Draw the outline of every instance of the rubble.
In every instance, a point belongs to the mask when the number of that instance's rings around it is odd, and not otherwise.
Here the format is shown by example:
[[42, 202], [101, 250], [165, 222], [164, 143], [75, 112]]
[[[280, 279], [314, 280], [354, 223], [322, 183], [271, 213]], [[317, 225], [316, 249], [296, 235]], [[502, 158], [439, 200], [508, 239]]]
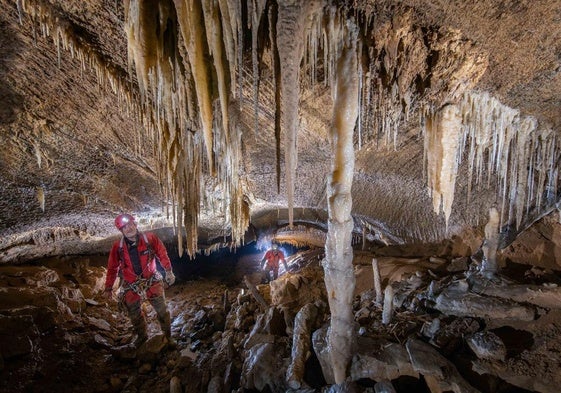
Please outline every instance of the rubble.
[[[59, 382], [45, 376], [50, 373], [62, 381], [73, 380], [77, 390], [95, 391], [84, 386], [95, 384], [98, 391], [149, 392], [218, 392], [252, 390], [277, 392], [348, 391], [403, 392], [423, 389], [432, 392], [495, 392], [490, 386], [509, 386], [539, 392], [555, 392], [561, 380], [554, 371], [561, 360], [561, 311], [543, 301], [538, 305], [520, 295], [522, 286], [534, 291], [536, 286], [523, 284], [499, 274], [492, 279], [478, 275], [471, 270], [460, 272], [455, 269], [428, 269], [435, 262], [419, 261], [417, 270], [400, 274], [400, 280], [390, 283], [394, 292], [392, 320], [384, 320], [384, 309], [378, 302], [374, 286], [355, 297], [353, 305], [355, 343], [347, 381], [337, 385], [331, 370], [327, 335], [330, 327], [325, 288], [322, 284], [322, 272], [314, 255], [308, 266], [300, 257], [298, 272], [285, 273], [269, 285], [254, 284], [254, 290], [268, 303], [265, 308], [247, 288], [248, 280], [229, 287], [212, 280], [199, 280], [177, 283], [168, 295], [168, 303], [173, 315], [172, 334], [178, 341], [177, 351], [169, 348], [157, 325], [149, 324], [150, 339], [138, 349], [130, 345], [132, 336], [128, 320], [113, 303], [106, 303], [97, 295], [75, 308], [78, 290], [87, 284], [80, 274], [64, 274], [57, 268], [20, 268], [18, 274], [10, 267], [1, 268], [0, 339], [0, 374], [6, 377], [0, 385], [1, 392], [28, 388], [39, 382], [58, 390]], [[75, 368], [79, 365], [96, 370], [88, 380]], [[544, 298], [555, 298], [556, 287], [544, 285]], [[381, 282], [390, 288], [387, 272], [382, 262]], [[104, 267], [89, 266], [95, 276], [103, 276]], [[71, 371], [72, 376], [53, 370], [55, 364]], [[359, 274], [373, 275], [371, 269], [354, 269]], [[59, 360], [50, 359], [57, 354], [66, 354]], [[18, 331], [17, 340], [12, 338], [12, 331]], [[36, 277], [51, 277], [45, 281]]]

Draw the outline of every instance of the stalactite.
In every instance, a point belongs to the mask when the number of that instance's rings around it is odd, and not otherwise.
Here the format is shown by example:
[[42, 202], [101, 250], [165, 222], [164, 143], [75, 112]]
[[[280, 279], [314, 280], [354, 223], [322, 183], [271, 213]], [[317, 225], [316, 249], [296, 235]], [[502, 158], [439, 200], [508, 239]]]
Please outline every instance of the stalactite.
[[438, 214], [442, 211], [447, 225], [449, 220], [452, 210], [457, 172], [458, 152], [458, 146], [461, 135], [461, 114], [458, 106], [454, 105], [447, 105], [438, 112], [434, 118], [427, 119], [426, 123], [425, 148], [427, 160], [427, 180], [432, 195], [434, 212]]
[[218, 0], [219, 4], [219, 9], [222, 25], [222, 37], [224, 41], [225, 53], [230, 72], [230, 79], [231, 95], [235, 96], [236, 65], [237, 41], [237, 26], [238, 20], [236, 12], [232, 15], [230, 1], [226, 0]]
[[[531, 117], [522, 117], [518, 111], [503, 104], [488, 94], [467, 91], [458, 105], [462, 116], [460, 142], [460, 148], [455, 167], [459, 167], [465, 155], [468, 162], [468, 203], [474, 188], [496, 186], [498, 199], [502, 201], [499, 213], [500, 225], [511, 224], [518, 228], [533, 210], [541, 211], [547, 201], [542, 201], [542, 196], [546, 191], [547, 185], [557, 183], [559, 174], [549, 163], [554, 162], [559, 153], [559, 143], [550, 130], [540, 128], [536, 119]], [[425, 136], [425, 155], [429, 157], [432, 150], [429, 132]]]
[[173, 0], [175, 5], [176, 10], [181, 33], [184, 41], [187, 46], [187, 52], [194, 81], [200, 116], [200, 120], [205, 141], [207, 157], [209, 164], [209, 171], [214, 175], [215, 169], [213, 147], [213, 143], [212, 78], [210, 67], [210, 63], [206, 61], [208, 53], [202, 6], [198, 0]]
[[207, 39], [212, 57], [215, 70], [216, 70], [220, 103], [220, 108], [222, 116], [222, 129], [225, 133], [229, 128], [229, 120], [228, 110], [229, 108], [228, 97], [230, 93], [230, 66], [226, 56], [226, 49], [222, 38], [224, 35], [221, 20], [219, 16], [220, 11], [216, 0], [204, 0], [202, 3], [204, 15], [205, 27], [207, 35]]
[[269, 40], [271, 44], [271, 52], [273, 75], [274, 84], [275, 112], [274, 132], [275, 136], [275, 163], [277, 192], [280, 193], [281, 181], [281, 89], [280, 85], [281, 77], [281, 72], [279, 55], [277, 45], [276, 46], [277, 38], [276, 30], [277, 22], [277, 6], [275, 2], [270, 8], [268, 16], [270, 29], [269, 32]]
[[88, 67], [96, 73], [98, 84], [105, 88], [108, 84], [113, 93], [117, 94], [120, 100], [125, 106], [126, 110], [136, 114], [140, 113], [135, 93], [130, 90], [125, 73], [109, 62], [93, 47], [81, 37], [77, 36], [71, 23], [48, 2], [44, 0], [15, 0], [21, 24], [24, 20], [24, 15], [28, 15], [31, 19], [33, 31], [35, 35], [35, 24], [39, 25], [44, 37], [49, 37], [53, 31], [52, 37], [56, 48], [58, 62], [62, 61], [62, 50], [70, 52], [72, 58], [76, 58], [80, 61], [82, 71]]
[[331, 177], [327, 188], [329, 218], [326, 245], [326, 258], [324, 262], [325, 280], [331, 314], [331, 325], [329, 331], [330, 357], [336, 384], [345, 381], [347, 367], [351, 358], [352, 341], [354, 340], [353, 327], [352, 302], [355, 283], [352, 263], [353, 255], [351, 242], [354, 223], [351, 215], [352, 203], [351, 190], [354, 171], [354, 159], [353, 134], [358, 115], [358, 91], [356, 47], [356, 31], [350, 30], [347, 36], [347, 41], [341, 42], [340, 58], [337, 67], [334, 110], [331, 129], [332, 144], [334, 151]]
[[289, 225], [293, 224], [293, 216], [295, 179], [297, 162], [297, 137], [299, 125], [299, 112], [300, 63], [304, 54], [305, 34], [308, 28], [311, 14], [319, 9], [320, 2], [315, 1], [303, 2], [287, 0], [278, 3], [278, 18], [276, 27], [277, 39], [276, 44], [280, 61], [281, 77], [280, 84], [281, 110], [281, 125], [284, 125], [285, 135], [285, 169], [286, 191], [289, 215]]

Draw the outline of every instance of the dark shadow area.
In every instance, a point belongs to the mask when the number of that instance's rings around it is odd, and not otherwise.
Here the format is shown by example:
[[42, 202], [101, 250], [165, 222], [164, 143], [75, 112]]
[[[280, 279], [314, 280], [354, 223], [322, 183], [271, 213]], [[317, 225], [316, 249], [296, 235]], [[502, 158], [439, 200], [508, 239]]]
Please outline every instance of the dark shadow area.
[[[178, 279], [184, 281], [196, 280], [202, 278], [219, 280], [227, 284], [232, 285], [239, 283], [244, 278], [236, 274], [237, 266], [241, 259], [258, 261], [262, 256], [265, 253], [255, 247], [255, 242], [236, 249], [230, 249], [226, 247], [217, 250], [208, 255], [197, 253], [193, 259], [184, 254], [183, 256], [179, 257], [176, 245], [166, 245], [173, 267], [175, 273]], [[251, 266], [244, 266], [242, 270], [250, 274], [259, 271], [259, 265], [257, 261]]]
[[477, 357], [470, 351], [466, 349], [456, 354], [451, 360], [454, 364], [462, 376], [469, 384], [483, 393], [531, 393], [531, 391], [512, 385], [497, 376], [486, 374], [480, 374], [474, 371], [473, 370], [473, 362], [477, 361]]
[[505, 345], [507, 350], [507, 359], [514, 357], [521, 354], [524, 350], [530, 350], [534, 344], [534, 336], [529, 332], [521, 330], [515, 329], [509, 326], [504, 326], [499, 328], [491, 330], [494, 333], [500, 338]]

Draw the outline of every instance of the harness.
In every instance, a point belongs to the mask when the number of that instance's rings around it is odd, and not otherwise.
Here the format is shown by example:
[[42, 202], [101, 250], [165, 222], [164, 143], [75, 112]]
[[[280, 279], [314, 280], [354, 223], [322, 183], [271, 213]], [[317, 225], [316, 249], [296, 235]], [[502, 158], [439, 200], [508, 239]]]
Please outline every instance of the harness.
[[[123, 297], [126, 292], [130, 291], [134, 292], [144, 299], [145, 297], [145, 292], [151, 287], [154, 282], [162, 281], [163, 277], [158, 270], [149, 278], [143, 278], [142, 276], [143, 270], [140, 275], [138, 275], [135, 281], [131, 283], [125, 281], [121, 279], [121, 289]], [[151, 246], [145, 233], [141, 233], [145, 242], [147, 248], [146, 252], [148, 253], [148, 260], [151, 261], [154, 257], [158, 263], [157, 257]], [[118, 250], [119, 258], [119, 263], [122, 271], [124, 267], [124, 237], [122, 237], [120, 241]]]

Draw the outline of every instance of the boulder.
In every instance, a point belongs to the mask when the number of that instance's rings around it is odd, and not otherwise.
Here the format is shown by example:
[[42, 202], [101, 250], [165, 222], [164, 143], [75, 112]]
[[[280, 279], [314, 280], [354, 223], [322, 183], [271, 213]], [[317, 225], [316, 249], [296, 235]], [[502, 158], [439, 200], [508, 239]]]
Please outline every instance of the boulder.
[[403, 346], [386, 340], [358, 337], [357, 340], [357, 351], [352, 360], [350, 374], [351, 380], [356, 381], [364, 378], [376, 381], [397, 379], [401, 376], [419, 377], [418, 372], [413, 368], [407, 352]]
[[40, 336], [40, 332], [35, 325], [32, 317], [28, 315], [12, 316], [8, 316], [0, 315], [0, 354], [2, 358], [8, 360], [13, 357], [28, 354], [34, 351], [35, 347]]
[[289, 345], [288, 338], [284, 338], [272, 343], [265, 342], [254, 345], [248, 350], [243, 365], [240, 384], [245, 389], [262, 391], [267, 388], [270, 392], [277, 393], [283, 393], [287, 391], [288, 387], [285, 380], [285, 376], [289, 361]]
[[501, 361], [505, 360], [507, 352], [506, 347], [502, 340], [494, 333], [490, 331], [485, 331], [481, 332], [478, 332], [467, 338], [467, 343], [469, 347], [479, 359], [493, 359]]

